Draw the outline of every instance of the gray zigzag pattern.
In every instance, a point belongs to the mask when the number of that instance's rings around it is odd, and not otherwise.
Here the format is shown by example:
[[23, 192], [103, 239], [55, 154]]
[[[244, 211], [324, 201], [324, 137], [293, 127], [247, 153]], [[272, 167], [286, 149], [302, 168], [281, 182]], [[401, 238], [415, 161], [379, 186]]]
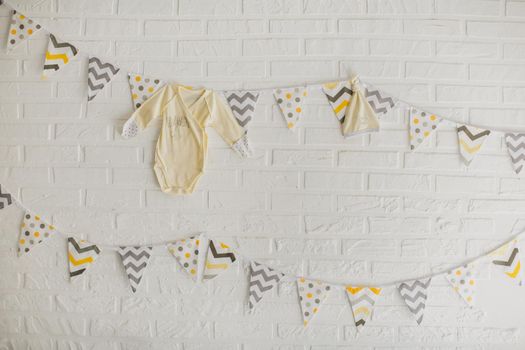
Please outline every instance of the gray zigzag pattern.
[[409, 309], [416, 318], [416, 323], [421, 324], [422, 323], [424, 310], [426, 305], [427, 295], [427, 290], [431, 282], [431, 278], [429, 278], [425, 280], [417, 280], [400, 283], [398, 287], [399, 292], [406, 304]]
[[116, 67], [110, 63], [103, 63], [99, 58], [95, 57], [89, 57], [88, 84], [88, 101], [93, 100], [100, 90], [102, 90], [105, 86], [119, 71], [120, 69]]
[[365, 90], [365, 96], [370, 105], [376, 114], [383, 114], [387, 112], [394, 107], [395, 103], [394, 99], [389, 96], [383, 96], [379, 90], [371, 90], [367, 87]]
[[249, 91], [225, 91], [224, 94], [229, 105], [239, 125], [245, 128], [249, 122], [253, 119], [255, 111], [256, 105], [259, 95], [260, 94], [255, 92]]
[[250, 265], [251, 267], [250, 279], [249, 288], [249, 307], [251, 311], [255, 306], [262, 298], [264, 294], [272, 289], [277, 285], [284, 275], [266, 266], [259, 263], [253, 261]]
[[0, 209], [3, 209], [8, 206], [12, 204], [12, 197], [10, 193], [3, 191], [1, 185], [0, 186]]
[[122, 262], [129, 280], [132, 291], [135, 293], [140, 283], [151, 256], [152, 247], [126, 247], [124, 246], [119, 248], [118, 252], [122, 259]]
[[518, 175], [520, 173], [525, 165], [525, 134], [521, 133], [506, 133], [505, 136], [507, 148], [510, 157], [515, 171]]

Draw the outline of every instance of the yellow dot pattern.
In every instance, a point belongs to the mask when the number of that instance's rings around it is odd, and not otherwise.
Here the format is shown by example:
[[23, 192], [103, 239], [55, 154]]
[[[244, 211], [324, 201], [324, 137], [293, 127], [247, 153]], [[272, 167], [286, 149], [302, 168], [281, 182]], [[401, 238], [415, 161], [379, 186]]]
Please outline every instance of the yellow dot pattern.
[[476, 270], [473, 264], [464, 265], [448, 272], [446, 275], [447, 280], [449, 281], [455, 291], [466, 301], [469, 306], [473, 306], [475, 302], [476, 292], [475, 288], [476, 282], [477, 277]]
[[140, 74], [130, 73], [129, 76], [129, 82], [130, 86], [133, 105], [134, 109], [137, 109], [159, 89], [166, 83], [161, 80], [144, 76]]
[[200, 241], [194, 237], [189, 238], [180, 240], [168, 245], [168, 250], [175, 258], [181, 266], [190, 276], [195, 282], [197, 278], [198, 264], [199, 247]]
[[411, 107], [409, 121], [410, 127], [409, 129], [410, 147], [412, 151], [425, 141], [431, 134], [438, 126], [442, 119], [436, 116], [423, 111], [418, 110]]
[[8, 50], [12, 49], [17, 45], [24, 41], [35, 33], [41, 29], [41, 25], [33, 21], [32, 19], [25, 16], [14, 11], [11, 20], [10, 24], [10, 28], [8, 34], [7, 46]]
[[18, 254], [21, 255], [28, 253], [34, 246], [41, 243], [46, 239], [57, 233], [56, 232], [54, 226], [47, 223], [39, 217], [27, 211], [24, 215], [23, 221], [20, 226], [20, 236], [18, 244]]
[[294, 88], [279, 89], [275, 89], [273, 93], [278, 106], [285, 120], [286, 124], [289, 129], [294, 129], [296, 126], [300, 118], [303, 111], [303, 103], [307, 95], [305, 87], [292, 87]]
[[331, 289], [329, 285], [320, 281], [308, 280], [304, 278], [297, 278], [297, 284], [303, 319], [305, 327], [312, 319], [314, 315], [318, 312], [320, 306], [326, 298]]

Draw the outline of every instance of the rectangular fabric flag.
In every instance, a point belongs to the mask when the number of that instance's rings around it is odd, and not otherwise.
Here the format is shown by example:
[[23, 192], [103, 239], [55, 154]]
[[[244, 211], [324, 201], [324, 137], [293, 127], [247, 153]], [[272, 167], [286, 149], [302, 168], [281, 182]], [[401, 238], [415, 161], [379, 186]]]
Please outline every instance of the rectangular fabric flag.
[[168, 251], [173, 255], [180, 265], [189, 275], [193, 281], [197, 281], [198, 271], [198, 267], [199, 249], [200, 241], [196, 236], [185, 239], [181, 239], [167, 245]]
[[90, 57], [88, 63], [88, 101], [93, 100], [96, 96], [112, 79], [119, 71], [120, 69], [114, 66], [113, 64], [101, 61], [98, 57]]
[[71, 59], [79, 53], [76, 47], [69, 43], [58, 40], [53, 34], [49, 34], [49, 39], [48, 48], [46, 52], [44, 65], [43, 72], [43, 78], [47, 78], [68, 64]]
[[474, 157], [480, 150], [483, 144], [487, 138], [490, 134], [490, 130], [483, 129], [472, 126], [466, 125], [458, 125], [457, 128], [458, 139], [460, 154], [464, 164], [468, 166]]
[[273, 94], [285, 121], [288, 129], [293, 130], [296, 126], [301, 116], [303, 109], [303, 104], [307, 94], [306, 88], [303, 86], [288, 88], [274, 89]]
[[415, 280], [403, 282], [397, 285], [398, 290], [401, 296], [405, 302], [409, 309], [416, 318], [416, 322], [420, 325], [423, 319], [427, 298], [427, 290], [431, 282], [431, 278], [426, 278], [428, 279]]
[[11, 194], [4, 189], [5, 190], [2, 190], [2, 186], [0, 184], [0, 210], [6, 208], [6, 207], [11, 205], [13, 202]]
[[322, 304], [326, 299], [331, 290], [331, 286], [323, 282], [316, 280], [308, 280], [302, 277], [297, 279], [297, 284], [304, 325], [306, 327], [312, 319], [318, 312]]
[[133, 104], [134, 109], [137, 109], [159, 89], [166, 84], [165, 82], [159, 79], [148, 77], [141, 74], [135, 73], [129, 73], [128, 76]]
[[206, 281], [214, 278], [218, 276], [218, 274], [228, 269], [236, 260], [236, 258], [230, 247], [223, 243], [216, 244], [213, 240], [210, 240], [203, 275], [203, 279]]
[[409, 127], [410, 149], [413, 150], [423, 143], [423, 141], [427, 139], [438, 126], [443, 119], [435, 115], [420, 110], [414, 107], [410, 107], [409, 112]]
[[246, 130], [249, 122], [254, 118], [257, 101], [259, 96], [258, 92], [238, 90], [239, 91], [225, 91], [224, 95], [239, 125]]
[[370, 318], [372, 314], [375, 303], [380, 294], [382, 289], [374, 287], [352, 286], [348, 285], [346, 288], [347, 295], [350, 302], [353, 314], [356, 327], [358, 332], [364, 327], [366, 323]]
[[74, 237], [68, 237], [68, 255], [70, 275], [70, 279], [71, 281], [75, 280], [87, 271], [98, 257], [101, 251], [96, 245], [88, 242], [84, 240], [77, 241]]
[[7, 50], [8, 52], [21, 43], [33, 35], [41, 29], [41, 25], [37, 23], [33, 20], [18, 12], [14, 9], [12, 16], [9, 29], [7, 43]]
[[454, 289], [464, 300], [471, 307], [475, 305], [476, 297], [477, 274], [477, 270], [475, 264], [471, 262], [471, 264], [464, 265], [449, 271], [445, 275], [446, 279], [447, 279]]
[[57, 234], [54, 226], [41, 219], [41, 217], [26, 210], [21, 226], [20, 235], [18, 243], [18, 255], [21, 256], [27, 253], [37, 245], [41, 243], [48, 238]]
[[510, 157], [516, 174], [519, 174], [522, 170], [525, 163], [525, 133], [506, 133], [505, 137], [508, 153]]
[[490, 256], [493, 258], [492, 263], [516, 284], [518, 285], [522, 285], [521, 268], [521, 260], [520, 251], [516, 240], [512, 240], [512, 241], [500, 247], [491, 253]]
[[117, 252], [120, 256], [130, 284], [133, 293], [135, 293], [141, 281], [151, 256], [152, 246], [140, 247], [141, 246], [132, 247], [120, 246]]
[[257, 262], [251, 260], [250, 265], [249, 292], [249, 307], [250, 311], [253, 310], [256, 305], [263, 298], [264, 294], [272, 290], [280, 281], [283, 278], [284, 274]]

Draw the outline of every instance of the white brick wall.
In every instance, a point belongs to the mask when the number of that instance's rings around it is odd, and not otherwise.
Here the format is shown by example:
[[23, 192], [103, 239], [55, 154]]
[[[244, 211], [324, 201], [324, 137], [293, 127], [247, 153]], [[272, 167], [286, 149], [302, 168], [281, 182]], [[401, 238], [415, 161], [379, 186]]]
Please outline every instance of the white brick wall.
[[[117, 244], [160, 242], [200, 231], [236, 244], [248, 256], [262, 260], [287, 272], [344, 282], [382, 283], [421, 275], [485, 251], [524, 227], [525, 181], [514, 175], [499, 133], [494, 136], [468, 169], [458, 159], [454, 129], [447, 124], [418, 152], [408, 152], [405, 114], [398, 110], [383, 118], [382, 132], [344, 140], [322, 94], [312, 93], [301, 127], [294, 133], [287, 131], [269, 93], [262, 96], [250, 133], [257, 151], [255, 158], [242, 162], [212, 131], [207, 171], [193, 196], [171, 198], [160, 192], [151, 167], [157, 130], [155, 126], [133, 141], [119, 137], [122, 124], [132, 111], [126, 74], [122, 73], [90, 106], [86, 106], [85, 56], [72, 62], [55, 80], [39, 81], [47, 36], [42, 32], [9, 54], [0, 53], [0, 181], [14, 190], [28, 207], [48, 217], [60, 228], [100, 243]], [[275, 86], [345, 77], [351, 71], [404, 99], [462, 121], [503, 128], [525, 129], [525, 2], [517, 0], [9, 0], [63, 38], [75, 42], [81, 49], [111, 59], [127, 71], [136, 71], [174, 81], [223, 88]], [[295, 286], [286, 282], [251, 316], [245, 315], [246, 276], [240, 267], [204, 286], [194, 286], [165, 251], [157, 249], [139, 294], [132, 295], [116, 255], [107, 252], [78, 285], [68, 283], [63, 241], [54, 241], [24, 259], [15, 259], [16, 223], [2, 215], [0, 245], [0, 349], [137, 349], [188, 350], [206, 349], [243, 350], [412, 349], [524, 349], [525, 302], [518, 287], [507, 286], [500, 277], [486, 275], [479, 285], [479, 309], [468, 309], [443, 279], [435, 279], [423, 326], [417, 328], [396, 292], [387, 290], [367, 328], [356, 338], [349, 306], [342, 292], [334, 292], [309, 328], [303, 330]], [[10, 11], [0, 7], [0, 43], [5, 42]]]

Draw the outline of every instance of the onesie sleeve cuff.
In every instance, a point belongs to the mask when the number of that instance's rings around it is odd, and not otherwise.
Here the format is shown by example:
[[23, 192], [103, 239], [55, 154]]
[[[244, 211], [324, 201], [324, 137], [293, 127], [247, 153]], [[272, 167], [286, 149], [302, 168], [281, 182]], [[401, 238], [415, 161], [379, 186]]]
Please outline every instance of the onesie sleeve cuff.
[[248, 138], [246, 132], [242, 137], [231, 146], [241, 158], [249, 158], [253, 156], [253, 149], [252, 149]]
[[126, 139], [134, 137], [138, 134], [139, 128], [136, 122], [134, 117], [130, 117], [126, 122], [123, 127], [122, 134], [122, 136]]

